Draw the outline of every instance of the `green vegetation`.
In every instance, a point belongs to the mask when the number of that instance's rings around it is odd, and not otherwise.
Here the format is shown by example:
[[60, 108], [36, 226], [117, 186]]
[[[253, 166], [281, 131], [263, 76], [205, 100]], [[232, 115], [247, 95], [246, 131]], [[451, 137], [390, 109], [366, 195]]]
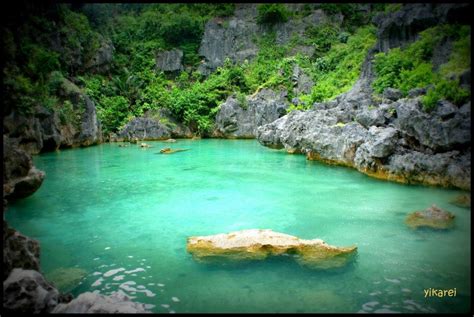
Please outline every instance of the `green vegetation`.
[[[290, 16], [298, 20], [308, 15], [318, 7], [330, 14], [343, 14], [345, 18], [342, 25], [329, 21], [324, 24], [308, 27], [302, 36], [294, 36], [287, 45], [277, 45], [275, 30], [271, 28], [254, 40], [259, 49], [257, 57], [237, 65], [228, 60], [206, 78], [196, 71], [201, 62], [198, 50], [206, 23], [212, 18], [228, 28], [228, 21], [220, 18], [234, 14], [235, 4], [195, 4], [93, 4], [77, 5], [59, 4], [48, 10], [29, 15], [19, 27], [8, 25], [3, 29], [3, 50], [6, 61], [3, 70], [6, 108], [15, 108], [24, 113], [32, 113], [38, 104], [57, 111], [63, 124], [79, 125], [84, 101], [74, 101], [71, 96], [85, 93], [94, 101], [105, 133], [116, 132], [135, 117], [146, 114], [158, 116], [160, 109], [167, 109], [179, 120], [188, 124], [193, 131], [206, 136], [211, 130], [219, 105], [232, 95], [236, 96], [243, 109], [247, 109], [247, 97], [267, 88], [287, 91], [288, 101], [295, 97], [293, 71], [296, 65], [315, 82], [309, 94], [298, 95], [299, 105], [291, 105], [290, 109], [309, 109], [313, 103], [327, 101], [350, 89], [360, 75], [361, 67], [369, 49], [375, 44], [375, 27], [369, 24], [370, 18], [355, 4], [306, 4], [298, 11], [290, 12], [284, 4], [258, 4], [258, 22], [270, 26], [287, 21]], [[375, 92], [381, 93], [386, 87], [398, 88], [405, 94], [414, 87], [431, 87], [423, 101], [426, 109], [433, 108], [439, 99], [446, 98], [460, 105], [470, 94], [459, 87], [458, 76], [470, 66], [470, 27], [443, 26], [424, 31], [418, 41], [404, 49], [393, 49], [387, 54], [377, 54], [375, 68], [378, 76], [374, 83]], [[177, 48], [183, 50], [185, 71], [172, 75], [155, 71], [156, 52]], [[448, 62], [434, 72], [430, 59], [437, 44], [448, 37], [455, 40], [453, 52]], [[102, 47], [108, 43], [114, 45], [113, 57], [108, 71], [97, 71], [90, 66]], [[296, 54], [293, 50], [300, 46], [315, 48], [312, 55]], [[394, 12], [400, 5], [376, 5], [378, 12]]]
[[347, 43], [333, 43], [331, 49], [322, 57], [318, 58], [313, 62], [313, 66], [311, 74], [315, 83], [316, 83], [311, 93], [311, 103], [330, 100], [340, 94], [349, 90], [353, 85], [359, 76], [362, 65], [368, 51], [375, 43], [375, 28], [371, 26], [359, 28], [348, 40]]
[[283, 23], [287, 21], [290, 14], [286, 7], [282, 4], [273, 3], [271, 4], [262, 4], [258, 5], [257, 9], [258, 11], [257, 22], [261, 24], [270, 24]]
[[[390, 87], [400, 89], [405, 96], [412, 88], [421, 88], [430, 87], [427, 94], [422, 100], [425, 110], [430, 110], [434, 108], [439, 99], [446, 99], [459, 105], [469, 99], [469, 92], [461, 88], [457, 77], [464, 71], [470, 68], [470, 26], [443, 25], [428, 29], [420, 33], [420, 39], [403, 49], [397, 48], [391, 50], [387, 53], [380, 53], [376, 55], [374, 64], [377, 77], [372, 85], [376, 93], [382, 93], [384, 89]], [[436, 72], [431, 61], [435, 47], [448, 38], [455, 40], [453, 50], [448, 62], [440, 66]]]

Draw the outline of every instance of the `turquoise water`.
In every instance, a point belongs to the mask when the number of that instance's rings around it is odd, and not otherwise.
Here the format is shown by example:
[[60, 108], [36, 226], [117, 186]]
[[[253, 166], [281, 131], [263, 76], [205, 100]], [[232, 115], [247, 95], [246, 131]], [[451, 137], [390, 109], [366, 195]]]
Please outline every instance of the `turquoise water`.
[[[470, 210], [452, 205], [449, 201], [463, 192], [423, 186], [404, 185], [373, 179], [349, 168], [329, 166], [316, 162], [307, 161], [303, 155], [292, 155], [263, 147], [253, 140], [180, 140], [176, 143], [149, 142], [154, 148], [142, 149], [135, 146], [122, 148], [112, 144], [43, 154], [35, 157], [35, 165], [47, 173], [44, 183], [34, 195], [10, 205], [6, 215], [9, 224], [23, 233], [41, 241], [41, 269], [47, 274], [59, 268], [82, 268], [88, 273], [71, 292], [75, 295], [89, 290], [107, 294], [120, 290], [139, 302], [146, 303], [153, 312], [369, 312], [467, 312], [470, 308]], [[186, 237], [215, 234], [250, 228], [266, 228], [307, 239], [318, 238], [337, 246], [358, 245], [358, 255], [354, 262], [342, 269], [330, 271], [313, 271], [302, 267], [286, 258], [236, 265], [208, 264], [196, 263], [186, 251]], [[433, 203], [456, 214], [455, 227], [452, 231], [410, 230], [403, 222], [410, 211], [425, 209]], [[456, 289], [456, 297], [424, 297], [423, 290], [429, 288]], [[189, 148], [189, 151], [166, 155], [155, 154], [163, 147]]]

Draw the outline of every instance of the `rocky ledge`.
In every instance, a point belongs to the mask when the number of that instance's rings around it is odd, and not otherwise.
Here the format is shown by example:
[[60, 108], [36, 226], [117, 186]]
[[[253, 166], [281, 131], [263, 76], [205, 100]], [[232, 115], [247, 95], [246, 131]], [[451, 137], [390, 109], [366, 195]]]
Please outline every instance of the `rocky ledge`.
[[447, 229], [452, 228], [454, 224], [454, 220], [455, 216], [449, 212], [441, 209], [435, 205], [432, 206], [422, 211], [416, 211], [408, 215], [405, 222], [408, 226], [414, 229], [425, 227], [436, 229]]
[[286, 99], [286, 91], [278, 92], [268, 89], [263, 89], [254, 95], [246, 97], [245, 100], [239, 101], [234, 95], [229, 97], [221, 106], [216, 116], [215, 129], [213, 133], [213, 137], [228, 138], [255, 138], [257, 128], [265, 124], [272, 122], [286, 114], [286, 110], [288, 107], [288, 102]]
[[308, 240], [300, 239], [294, 236], [276, 232], [268, 229], [250, 229], [223, 234], [207, 236], [203, 236], [189, 237], [187, 241], [187, 251], [192, 254], [194, 259], [198, 261], [211, 261], [217, 259], [221, 259], [238, 261], [245, 260], [262, 260], [271, 256], [288, 255], [292, 255], [299, 264], [314, 269], [324, 269], [341, 267], [347, 264], [356, 253], [357, 247], [353, 246], [349, 247], [337, 247], [326, 244], [323, 240], [317, 239]]

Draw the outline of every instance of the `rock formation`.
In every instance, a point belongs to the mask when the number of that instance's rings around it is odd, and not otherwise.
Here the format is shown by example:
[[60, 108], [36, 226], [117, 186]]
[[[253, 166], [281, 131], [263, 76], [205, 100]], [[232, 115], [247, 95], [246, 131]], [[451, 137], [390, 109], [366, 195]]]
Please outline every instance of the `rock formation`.
[[[246, 60], [250, 60], [258, 54], [258, 46], [253, 39], [274, 31], [275, 33], [275, 40], [277, 44], [284, 45], [288, 43], [293, 36], [298, 37], [304, 37], [306, 28], [310, 26], [314, 26], [322, 24], [331, 20], [336, 24], [343, 22], [337, 16], [330, 18], [321, 10], [315, 10], [310, 14], [300, 19], [291, 19], [284, 23], [278, 23], [271, 28], [267, 26], [256, 24], [257, 8], [256, 4], [236, 4], [236, 8], [233, 16], [225, 18], [221, 17], [212, 19], [206, 24], [204, 33], [199, 50], [199, 55], [203, 56], [204, 60], [198, 69], [202, 74], [207, 75], [223, 64], [227, 58], [234, 63], [241, 63]], [[301, 52], [311, 55], [314, 50], [312, 46], [298, 46], [293, 49], [294, 54]], [[290, 4], [287, 6], [289, 10], [296, 10], [300, 9], [298, 4]]]
[[125, 295], [119, 292], [116, 292], [109, 296], [100, 295], [95, 293], [86, 292], [81, 294], [75, 299], [68, 303], [63, 303], [56, 306], [52, 311], [52, 313], [106, 313], [119, 313], [123, 314], [138, 313], [150, 313], [145, 308], [144, 304], [133, 302]]
[[235, 96], [231, 96], [221, 105], [216, 117], [215, 129], [213, 136], [217, 137], [232, 138], [255, 138], [257, 127], [273, 121], [286, 114], [286, 110], [288, 106], [288, 102], [286, 99], [286, 92], [278, 92], [268, 89], [262, 89], [255, 95], [246, 98], [246, 105], [243, 105]]
[[238, 261], [243, 260], [262, 260], [268, 258], [269, 256], [292, 255], [299, 264], [314, 269], [325, 269], [345, 266], [355, 253], [358, 247], [335, 247], [327, 244], [323, 241], [319, 239], [308, 240], [300, 239], [294, 236], [276, 232], [268, 229], [250, 229], [224, 234], [220, 234], [208, 236], [189, 237], [187, 241], [187, 251], [193, 255], [193, 258], [199, 261], [211, 261], [215, 259], [221, 259]]
[[26, 270], [15, 268], [3, 283], [3, 306], [5, 310], [11, 313], [49, 313], [59, 302], [60, 296], [58, 290], [44, 279], [44, 277], [38, 272], [34, 270]]
[[39, 260], [40, 252], [39, 242], [23, 235], [17, 231], [9, 227], [6, 221], [3, 221], [3, 279], [5, 280], [14, 268], [19, 268], [27, 270], [39, 270], [40, 262]]
[[156, 59], [156, 69], [167, 72], [175, 72], [180, 71], [184, 69], [182, 64], [183, 54], [182, 50], [175, 49], [168, 51], [164, 51], [157, 54]]
[[134, 139], [145, 140], [166, 140], [172, 138], [191, 138], [193, 135], [189, 127], [177, 121], [167, 109], [160, 109], [157, 115], [145, 114], [145, 116], [132, 119], [122, 130], [117, 133], [116, 141], [125, 140], [125, 141]]
[[408, 226], [414, 229], [425, 227], [436, 229], [447, 229], [452, 228], [454, 224], [454, 220], [455, 216], [449, 212], [443, 210], [435, 205], [432, 206], [423, 211], [416, 211], [408, 215], [405, 222]]
[[23, 198], [32, 194], [40, 187], [45, 176], [44, 172], [37, 169], [33, 165], [30, 155], [20, 148], [18, 144], [15, 140], [11, 139], [4, 135], [3, 138], [3, 190], [4, 198], [13, 199]]
[[[470, 158], [470, 112], [470, 101], [459, 108], [447, 101], [441, 101], [434, 111], [428, 113], [422, 109], [420, 94], [424, 91], [417, 90], [410, 91], [408, 98], [401, 98], [400, 92], [393, 89], [386, 89], [381, 100], [376, 100], [372, 94], [371, 83], [374, 77], [372, 66], [373, 55], [376, 51], [372, 49], [363, 65], [361, 76], [351, 90], [328, 102], [314, 104], [310, 111], [295, 111], [257, 129], [257, 138], [262, 145], [277, 149], [286, 149], [289, 153], [305, 153], [308, 159], [352, 167], [373, 177], [405, 183], [414, 183], [452, 187], [470, 190], [470, 177], [471, 173]], [[443, 13], [447, 20], [453, 12], [459, 13], [458, 4], [441, 5], [434, 10], [428, 5], [413, 5], [417, 10], [409, 11], [410, 5], [405, 6], [401, 13], [393, 13], [391, 17], [380, 20], [378, 46], [383, 49], [411, 41], [411, 37], [399, 39], [389, 43], [384, 41], [393, 39], [390, 30], [401, 23], [410, 29], [421, 31], [420, 26], [415, 26], [418, 20], [416, 13], [419, 8], [420, 20], [430, 7], [433, 12], [430, 19], [434, 19]], [[431, 22], [422, 24], [426, 27], [432, 26]], [[407, 17], [399, 21], [400, 16]]]

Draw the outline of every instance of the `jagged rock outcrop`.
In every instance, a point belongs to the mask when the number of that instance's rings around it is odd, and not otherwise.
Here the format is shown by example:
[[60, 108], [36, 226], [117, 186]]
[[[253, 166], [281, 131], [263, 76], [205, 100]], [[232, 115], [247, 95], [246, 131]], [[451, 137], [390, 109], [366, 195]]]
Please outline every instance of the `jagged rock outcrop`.
[[357, 252], [357, 247], [353, 246], [349, 247], [337, 247], [326, 244], [323, 240], [319, 239], [305, 240], [289, 235], [272, 231], [268, 229], [249, 229], [229, 233], [206, 236], [189, 237], [187, 240], [187, 251], [193, 255], [193, 258], [199, 261], [212, 261], [218, 259], [238, 261], [247, 260], [262, 260], [271, 256], [288, 255], [293, 255], [299, 264], [314, 269], [324, 269], [341, 267], [347, 264], [351, 260], [353, 255]]
[[468, 14], [469, 10], [469, 3], [449, 3], [443, 4], [421, 3], [404, 5], [399, 11], [386, 14], [380, 14], [374, 17], [373, 22], [378, 25], [378, 41], [377, 46], [380, 51], [385, 52], [392, 48], [401, 46], [415, 40], [420, 32], [430, 27], [440, 24], [452, 22], [469, 24], [470, 19]]
[[5, 280], [14, 268], [21, 268], [27, 270], [39, 270], [40, 260], [40, 251], [39, 242], [23, 235], [17, 231], [8, 227], [7, 221], [3, 221], [3, 279]]
[[263, 89], [253, 96], [246, 97], [246, 104], [242, 104], [235, 96], [230, 96], [221, 106], [216, 116], [215, 129], [213, 136], [217, 137], [232, 138], [255, 138], [257, 127], [273, 121], [286, 114], [288, 103], [286, 97], [286, 92], [278, 92], [268, 89]]
[[[353, 167], [373, 177], [405, 183], [415, 183], [453, 187], [470, 190], [471, 167], [470, 162], [470, 102], [459, 108], [447, 101], [441, 101], [433, 112], [422, 111], [421, 96], [426, 90], [411, 90], [408, 98], [403, 98], [399, 91], [387, 88], [381, 101], [373, 98], [371, 86], [374, 76], [372, 64], [374, 49], [368, 55], [363, 65], [361, 76], [351, 90], [328, 102], [315, 104], [311, 110], [303, 112], [295, 111], [275, 121], [257, 129], [257, 138], [261, 144], [273, 148], [280, 149], [284, 148], [291, 153], [305, 153], [308, 159]], [[394, 13], [389, 24], [380, 20], [379, 45], [391, 47], [405, 43], [411, 40], [410, 36], [398, 38], [392, 42], [384, 42], [391, 38], [390, 25], [406, 24], [408, 28], [418, 20], [423, 21], [426, 11], [435, 11], [429, 18], [444, 16], [441, 20], [449, 18], [451, 10], [457, 10], [458, 5], [437, 6], [432, 10], [430, 5], [422, 5], [404, 5], [403, 13]], [[424, 22], [412, 30], [419, 32], [421, 27], [433, 26]], [[420, 17], [415, 16], [419, 10]], [[409, 12], [411, 6], [414, 10]]]
[[156, 57], [156, 69], [167, 72], [173, 72], [180, 71], [184, 69], [182, 64], [183, 56], [183, 52], [178, 49], [172, 49], [174, 50], [159, 52]]
[[122, 130], [118, 132], [115, 141], [136, 139], [143, 140], [165, 140], [171, 138], [191, 138], [193, 135], [189, 127], [175, 119], [167, 109], [161, 109], [155, 114], [147, 113], [145, 116], [132, 119]]
[[69, 303], [63, 303], [56, 306], [51, 313], [120, 313], [124, 314], [131, 313], [151, 313], [146, 310], [144, 304], [133, 302], [124, 294], [120, 292], [116, 292], [109, 296], [88, 292], [80, 294], [80, 295]]
[[115, 49], [111, 40], [109, 39], [101, 38], [100, 46], [96, 52], [93, 56], [84, 66], [90, 71], [98, 73], [107, 73], [110, 69], [111, 63], [113, 59], [113, 56]]
[[[250, 60], [258, 54], [258, 46], [254, 39], [274, 31], [276, 43], [280, 45], [288, 44], [293, 36], [300, 37], [304, 37], [306, 28], [310, 26], [315, 26], [330, 21], [336, 23], [342, 23], [342, 20], [335, 17], [331, 19], [321, 10], [315, 10], [308, 15], [299, 19], [290, 19], [285, 23], [279, 23], [271, 27], [258, 24], [256, 20], [257, 14], [257, 4], [236, 4], [236, 8], [233, 16], [224, 18], [221, 17], [212, 19], [206, 24], [204, 33], [199, 50], [199, 55], [204, 57], [203, 62], [197, 70], [203, 74], [207, 75], [223, 64], [227, 58], [232, 62], [237, 63], [241, 63], [246, 60]], [[312, 55], [314, 51], [314, 47], [301, 45], [294, 48], [290, 54], [293, 55], [299, 52], [303, 52]], [[298, 10], [302, 8], [297, 4], [287, 4], [288, 10]]]
[[9, 138], [14, 139], [18, 142], [20, 148], [24, 149], [27, 153], [34, 154], [47, 151], [52, 151], [62, 147], [87, 146], [100, 143], [102, 142], [101, 124], [97, 117], [96, 108], [94, 102], [73, 83], [64, 78], [58, 90], [58, 95], [63, 101], [67, 101], [71, 103], [73, 108], [72, 111], [81, 117], [75, 122], [65, 122], [61, 121], [60, 114], [53, 110], [48, 109], [42, 106], [38, 106], [29, 114], [21, 113], [15, 110], [5, 116], [3, 120], [4, 126], [4, 132]]
[[3, 307], [7, 312], [16, 314], [21, 313], [50, 313], [53, 308], [57, 306], [60, 300], [60, 295], [57, 289], [45, 280], [43, 276], [36, 270], [25, 270], [18, 268], [14, 268], [3, 284]]
[[29, 154], [20, 148], [16, 140], [11, 139], [4, 135], [3, 140], [3, 192], [4, 198], [15, 199], [26, 197], [32, 194], [40, 187], [45, 176], [44, 172], [37, 169], [33, 165], [32, 160]]
[[[371, 176], [406, 183], [417, 183], [470, 189], [470, 105], [465, 105], [450, 117], [442, 117], [443, 107], [429, 114], [421, 111], [418, 99], [402, 99], [395, 103], [391, 104], [391, 108], [377, 109], [384, 115], [376, 115], [374, 120], [365, 122], [365, 126], [351, 119], [360, 118], [363, 113], [372, 111], [365, 107], [356, 110], [357, 104], [353, 104], [353, 108], [344, 108], [352, 104], [340, 101], [336, 107], [325, 109], [315, 109], [304, 112], [295, 111], [271, 123], [257, 129], [257, 138], [261, 144], [273, 148], [284, 148], [291, 153], [300, 152], [306, 154], [309, 159], [353, 167]], [[391, 113], [393, 108], [398, 117], [394, 119], [387, 119], [385, 114]], [[331, 103], [324, 105], [330, 107]]]

